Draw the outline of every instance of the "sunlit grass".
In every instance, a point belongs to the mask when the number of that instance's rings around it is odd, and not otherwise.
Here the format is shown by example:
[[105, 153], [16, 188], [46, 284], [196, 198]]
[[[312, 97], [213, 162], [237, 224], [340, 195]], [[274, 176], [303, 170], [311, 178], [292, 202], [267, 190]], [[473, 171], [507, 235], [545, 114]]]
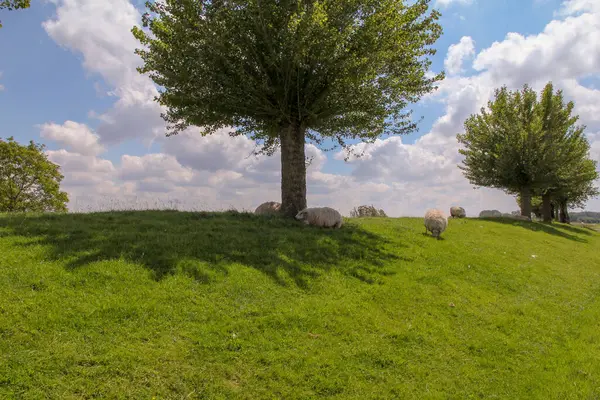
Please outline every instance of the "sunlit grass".
[[501, 220], [451, 220], [441, 242], [424, 235], [423, 219], [352, 219], [340, 230], [314, 229], [293, 221], [236, 213], [148, 212], [0, 216], [0, 398], [129, 398], [136, 399], [205, 398], [209, 399], [408, 398], [596, 399], [600, 393], [600, 234], [585, 228]]

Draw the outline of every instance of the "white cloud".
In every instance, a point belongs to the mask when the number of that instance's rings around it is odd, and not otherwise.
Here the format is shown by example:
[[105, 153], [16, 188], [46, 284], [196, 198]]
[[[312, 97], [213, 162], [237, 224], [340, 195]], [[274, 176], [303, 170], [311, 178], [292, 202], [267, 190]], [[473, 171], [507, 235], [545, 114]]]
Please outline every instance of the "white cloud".
[[447, 7], [453, 4], [464, 5], [468, 5], [472, 4], [475, 0], [437, 0], [436, 2], [436, 6]]
[[592, 134], [588, 134], [588, 138], [590, 139], [591, 147], [590, 151], [591, 155], [592, 158], [597, 161], [600, 166], [600, 131], [599, 131]]
[[126, 155], [122, 155], [119, 171], [119, 178], [125, 181], [142, 181], [148, 178], [153, 179], [164, 179], [170, 182], [177, 183], [189, 182], [193, 177], [193, 173], [191, 169], [183, 167], [173, 156], [159, 153], [148, 154], [141, 157]]
[[[4, 86], [1, 84], [0, 85], [0, 91], [3, 91], [4, 90]], [[0, 72], [0, 78], [2, 78], [2, 74], [3, 74], [1, 70]]]
[[39, 126], [41, 138], [52, 140], [61, 144], [70, 150], [83, 155], [97, 155], [101, 153], [105, 150], [103, 146], [98, 143], [99, 137], [95, 133], [91, 131], [87, 125], [71, 121], [67, 121], [61, 125], [53, 123], [46, 123]]
[[43, 23], [43, 27], [51, 38], [60, 45], [83, 56], [83, 67], [91, 73], [100, 75], [112, 89], [110, 93], [118, 99], [111, 109], [96, 116], [101, 122], [97, 130], [102, 143], [113, 144], [129, 139], [139, 139], [147, 142], [164, 137], [165, 125], [160, 115], [162, 108], [152, 99], [159, 93], [149, 78], [138, 73], [135, 68], [141, 65], [141, 60], [133, 51], [140, 46], [130, 31], [132, 27], [139, 24], [141, 16], [137, 9], [127, 0], [56, 0], [57, 6], [56, 17]]
[[577, 14], [585, 12], [600, 12], [600, 3], [596, 0], [568, 0], [564, 1], [560, 9], [556, 13], [555, 11], [555, 16], [563, 17]]
[[467, 36], [463, 36], [457, 44], [454, 44], [449, 47], [444, 63], [445, 69], [449, 75], [454, 75], [463, 72], [463, 64], [466, 59], [472, 57], [475, 53], [475, 43], [471, 37]]
[[550, 80], [557, 81], [564, 79], [571, 79], [593, 74], [598, 74], [600, 70], [600, 13], [588, 13], [578, 16], [550, 22], [541, 34], [525, 36], [515, 32], [508, 33], [502, 42], [496, 42], [478, 54], [473, 64], [473, 68], [478, 71], [487, 71], [493, 78], [494, 82], [505, 82], [510, 86], [520, 86], [525, 83], [536, 84]]
[[116, 180], [116, 170], [111, 161], [102, 159], [92, 155], [85, 155], [69, 152], [63, 149], [56, 151], [46, 151], [49, 160], [57, 164], [61, 167], [61, 172], [65, 177], [62, 183], [62, 189], [68, 193], [71, 201], [70, 206], [73, 204], [73, 199], [78, 196], [93, 194], [97, 196], [102, 195], [116, 195], [122, 193], [119, 184]]
[[62, 149], [57, 151], [48, 150], [46, 153], [51, 161], [59, 165], [64, 170], [87, 172], [92, 173], [110, 176], [114, 175], [115, 169], [111, 161], [88, 155], [83, 155], [76, 153], [69, 152], [66, 150]]

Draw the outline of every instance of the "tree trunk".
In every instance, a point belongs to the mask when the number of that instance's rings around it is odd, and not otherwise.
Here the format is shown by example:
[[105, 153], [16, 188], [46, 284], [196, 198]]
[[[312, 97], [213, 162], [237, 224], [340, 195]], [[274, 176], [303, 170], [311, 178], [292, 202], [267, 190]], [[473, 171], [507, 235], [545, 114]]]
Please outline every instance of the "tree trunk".
[[556, 210], [555, 203], [553, 202], [551, 202], [551, 218], [552, 220], [556, 220]]
[[547, 223], [551, 223], [552, 221], [552, 212], [551, 197], [549, 194], [546, 194], [542, 195], [542, 214], [543, 222]]
[[292, 124], [291, 125], [282, 127], [280, 134], [281, 150], [281, 199], [282, 197], [281, 211], [285, 216], [294, 217], [296, 214], [307, 206], [306, 195], [306, 172], [305, 147], [305, 130], [296, 125]]
[[568, 213], [567, 201], [561, 201], [559, 206], [560, 216], [560, 221], [561, 223], [570, 224], [570, 217]]
[[521, 191], [521, 215], [526, 217], [531, 218], [532, 209], [531, 200], [531, 191], [529, 187], [524, 187]]

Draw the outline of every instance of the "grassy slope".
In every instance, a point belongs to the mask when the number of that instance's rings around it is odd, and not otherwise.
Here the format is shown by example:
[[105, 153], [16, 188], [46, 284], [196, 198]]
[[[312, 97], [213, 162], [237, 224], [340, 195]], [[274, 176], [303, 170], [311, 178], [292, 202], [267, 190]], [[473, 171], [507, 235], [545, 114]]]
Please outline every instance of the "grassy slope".
[[411, 398], [596, 399], [600, 397], [600, 234], [587, 229], [506, 221], [452, 220], [442, 242], [423, 235], [422, 219], [370, 219], [349, 221], [340, 231], [314, 229], [288, 221], [243, 215], [164, 212], [125, 212], [100, 214], [41, 216], [0, 216], [0, 398], [168, 398], [355, 398]]

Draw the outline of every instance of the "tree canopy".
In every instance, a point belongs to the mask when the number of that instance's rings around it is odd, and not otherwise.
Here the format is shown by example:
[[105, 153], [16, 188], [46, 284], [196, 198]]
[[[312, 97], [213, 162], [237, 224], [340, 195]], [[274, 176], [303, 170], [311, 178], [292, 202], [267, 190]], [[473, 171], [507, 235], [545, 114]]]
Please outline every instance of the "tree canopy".
[[429, 0], [406, 1], [402, 0], [166, 0], [161, 2], [146, 2], [149, 12], [144, 16], [143, 24], [150, 32], [134, 26], [133, 33], [145, 48], [136, 50], [145, 63], [138, 71], [148, 74], [161, 89], [157, 100], [168, 109], [163, 117], [169, 124], [169, 134], [175, 134], [193, 125], [200, 126], [205, 135], [225, 127], [235, 127], [235, 135], [247, 134], [259, 144], [260, 151], [270, 155], [280, 146], [282, 163], [282, 211], [290, 216], [306, 206], [306, 176], [304, 148], [306, 140], [321, 146], [327, 140], [345, 148], [347, 139], [373, 140], [383, 133], [402, 134], [417, 129], [406, 106], [435, 88], [435, 83], [443, 78], [443, 74], [428, 76], [429, 58], [436, 51], [431, 47], [441, 34], [438, 11], [428, 12]]
[[[531, 196], [541, 196], [543, 200], [542, 210], [546, 221], [550, 218], [552, 196], [558, 197], [560, 193], [573, 199], [585, 197], [581, 191], [593, 196], [593, 191], [585, 190], [597, 177], [595, 163], [589, 159], [589, 144], [584, 134], [585, 126], [577, 125], [578, 117], [573, 115], [574, 102], [564, 103], [561, 90], [555, 93], [552, 83], [548, 83], [541, 92], [539, 101], [536, 93], [526, 84], [521, 91], [510, 91], [505, 87], [496, 90], [494, 100], [488, 103], [488, 109], [482, 108], [480, 114], [470, 116], [465, 123], [465, 133], [457, 136], [464, 148], [458, 151], [466, 157], [461, 168], [469, 181], [475, 185], [502, 189], [511, 194], [518, 194], [522, 215], [531, 216]], [[570, 200], [563, 199], [566, 205]]]
[[[30, 0], [0, 0], [0, 10], [2, 9], [6, 9], [11, 10], [29, 8], [30, 6]], [[0, 29], [2, 26], [2, 24], [0, 20]]]
[[26, 146], [18, 144], [11, 136], [5, 141], [0, 138], [0, 212], [24, 212], [29, 211], [44, 212], [53, 211], [58, 212], [67, 210], [68, 195], [60, 190], [60, 183], [63, 178], [59, 170], [59, 166], [48, 160], [43, 145], [37, 144], [32, 141]]

